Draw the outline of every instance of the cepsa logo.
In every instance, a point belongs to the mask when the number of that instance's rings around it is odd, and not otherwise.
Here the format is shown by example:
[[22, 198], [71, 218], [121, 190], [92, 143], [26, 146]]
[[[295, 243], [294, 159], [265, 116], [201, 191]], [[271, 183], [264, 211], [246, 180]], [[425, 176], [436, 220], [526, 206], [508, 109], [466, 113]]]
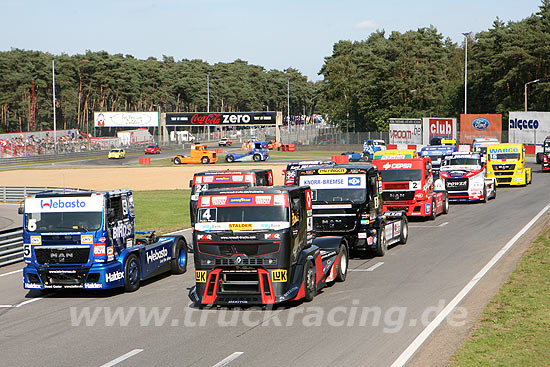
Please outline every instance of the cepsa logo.
[[60, 208], [58, 209], [65, 208], [69, 209], [72, 208], [83, 208], [87, 205], [84, 201], [76, 200], [63, 200], [59, 199], [55, 200], [53, 199], [49, 199], [51, 200], [40, 200], [40, 204], [42, 209], [55, 209]]
[[396, 169], [394, 170], [401, 169], [411, 169], [412, 167], [412, 163], [393, 163], [389, 162], [385, 164], [381, 167], [385, 170]]

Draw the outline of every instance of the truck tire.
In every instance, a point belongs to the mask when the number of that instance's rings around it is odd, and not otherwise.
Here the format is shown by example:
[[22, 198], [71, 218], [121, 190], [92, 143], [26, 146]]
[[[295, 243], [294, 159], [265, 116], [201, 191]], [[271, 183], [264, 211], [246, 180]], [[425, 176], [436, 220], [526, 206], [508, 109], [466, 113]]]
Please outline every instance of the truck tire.
[[253, 156], [253, 160], [257, 162], [261, 160], [261, 156], [258, 154], [254, 154]]
[[178, 165], [181, 164], [181, 161], [179, 157], [175, 157], [173, 161], [174, 163], [174, 164]]
[[187, 268], [187, 262], [188, 258], [187, 245], [184, 239], [181, 238], [176, 241], [175, 246], [174, 252], [175, 256], [171, 261], [171, 270], [172, 274], [182, 274], [186, 272]]
[[487, 203], [488, 201], [487, 194], [487, 190], [486, 186], [484, 186], [483, 191], [483, 197], [482, 201], [483, 203]]
[[204, 164], [208, 164], [210, 161], [208, 157], [202, 157], [201, 159], [201, 163]]
[[383, 256], [386, 254], [387, 250], [387, 243], [385, 233], [385, 225], [386, 224], [382, 223], [377, 231], [377, 238], [376, 249], [375, 251], [377, 256]]
[[408, 220], [406, 216], [403, 216], [401, 220], [401, 226], [400, 243], [402, 244], [406, 244], [408, 239]]
[[340, 246], [340, 250], [339, 251], [340, 257], [339, 262], [337, 266], [337, 274], [335, 280], [337, 282], [344, 282], [346, 279], [348, 267], [348, 263], [349, 259], [348, 256], [347, 247], [343, 242]]
[[312, 301], [316, 293], [316, 277], [315, 270], [313, 264], [309, 261], [307, 261], [304, 267], [303, 283], [304, 287], [304, 301], [308, 302]]
[[433, 198], [432, 197], [431, 210], [429, 218], [431, 220], [435, 220], [437, 215], [437, 213], [435, 205], [435, 199]]
[[449, 210], [449, 200], [447, 192], [445, 195], [445, 199], [443, 207], [443, 214], [448, 214]]
[[234, 160], [234, 156], [230, 155], [228, 155], [229, 156], [226, 156], [225, 160], [227, 161], [225, 162], [232, 163]]
[[141, 276], [140, 271], [140, 266], [138, 258], [135, 254], [130, 254], [127, 258], [124, 267], [124, 290], [127, 292], [133, 292], [140, 288], [140, 280]]

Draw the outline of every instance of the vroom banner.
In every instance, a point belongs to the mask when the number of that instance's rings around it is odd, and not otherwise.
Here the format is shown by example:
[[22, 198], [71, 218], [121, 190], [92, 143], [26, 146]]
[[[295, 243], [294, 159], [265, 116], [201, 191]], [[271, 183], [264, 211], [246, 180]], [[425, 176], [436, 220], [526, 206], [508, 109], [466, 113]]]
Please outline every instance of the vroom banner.
[[538, 145], [543, 143], [545, 138], [550, 135], [550, 112], [509, 112], [509, 122], [508, 126], [509, 132], [509, 142], [514, 143], [533, 144]]
[[390, 144], [422, 144], [422, 130], [421, 119], [410, 119], [394, 118], [390, 118], [389, 125], [389, 139]]
[[158, 112], [94, 112], [94, 126], [97, 127], [158, 127], [159, 121], [159, 116]]
[[213, 113], [203, 112], [182, 113], [166, 112], [166, 126], [215, 126], [260, 125], [276, 125], [277, 112], [211, 112]]
[[423, 144], [429, 145], [432, 139], [436, 137], [455, 140], [457, 139], [457, 122], [456, 118], [434, 118], [431, 117], [422, 119], [423, 123], [422, 125], [423, 129]]
[[502, 134], [502, 114], [460, 114], [460, 142], [464, 144], [471, 144], [474, 138], [481, 137], [489, 137], [496, 138], [501, 142]]

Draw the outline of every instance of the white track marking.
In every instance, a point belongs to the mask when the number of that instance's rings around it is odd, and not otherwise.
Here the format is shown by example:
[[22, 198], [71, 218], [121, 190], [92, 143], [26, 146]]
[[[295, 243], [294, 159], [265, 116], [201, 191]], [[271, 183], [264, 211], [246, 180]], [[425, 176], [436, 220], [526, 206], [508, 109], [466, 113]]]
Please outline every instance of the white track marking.
[[187, 228], [185, 229], [179, 230], [177, 231], [164, 234], [161, 236], [168, 236], [181, 232], [189, 231], [193, 228]]
[[111, 361], [106, 363], [99, 367], [110, 367], [115, 365], [139, 353], [143, 351], [143, 349], [135, 349]]
[[230, 355], [224, 359], [213, 366], [214, 367], [221, 367], [225, 366], [237, 358], [241, 356], [244, 352], [234, 352], [234, 353]]
[[384, 262], [379, 262], [366, 269], [349, 269], [349, 271], [364, 272], [371, 272], [375, 270], [377, 268], [384, 264]]
[[21, 272], [22, 272], [23, 269], [18, 269], [20, 270], [17, 270], [10, 272], [2, 274], [0, 274], [0, 277], [3, 277], [9, 275], [15, 274]]
[[550, 208], [550, 204], [548, 204], [528, 223], [511, 239], [507, 242], [504, 246], [472, 279], [434, 319], [413, 341], [393, 363], [390, 367], [402, 367], [420, 347], [430, 335], [453, 310], [483, 277], [502, 257], [517, 241], [521, 236], [525, 234], [542, 215]]
[[37, 297], [39, 298], [35, 298], [25, 301], [13, 306], [16, 308], [18, 308], [30, 303], [32, 303], [43, 299], [45, 297]]
[[438, 225], [409, 225], [409, 227], [414, 228], [440, 228], [445, 226], [449, 224], [449, 222], [445, 222]]

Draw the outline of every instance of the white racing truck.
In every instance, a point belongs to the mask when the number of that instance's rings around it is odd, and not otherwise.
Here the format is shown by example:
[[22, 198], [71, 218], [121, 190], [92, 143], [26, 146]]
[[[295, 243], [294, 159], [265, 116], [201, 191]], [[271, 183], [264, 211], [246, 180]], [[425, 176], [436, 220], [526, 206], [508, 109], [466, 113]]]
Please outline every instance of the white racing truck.
[[440, 172], [440, 178], [444, 180], [446, 190], [448, 191], [448, 197], [450, 201], [478, 201], [487, 202], [487, 200], [496, 198], [496, 190], [495, 179], [487, 177], [486, 167], [482, 160], [480, 153], [461, 153], [455, 152], [443, 157]]

